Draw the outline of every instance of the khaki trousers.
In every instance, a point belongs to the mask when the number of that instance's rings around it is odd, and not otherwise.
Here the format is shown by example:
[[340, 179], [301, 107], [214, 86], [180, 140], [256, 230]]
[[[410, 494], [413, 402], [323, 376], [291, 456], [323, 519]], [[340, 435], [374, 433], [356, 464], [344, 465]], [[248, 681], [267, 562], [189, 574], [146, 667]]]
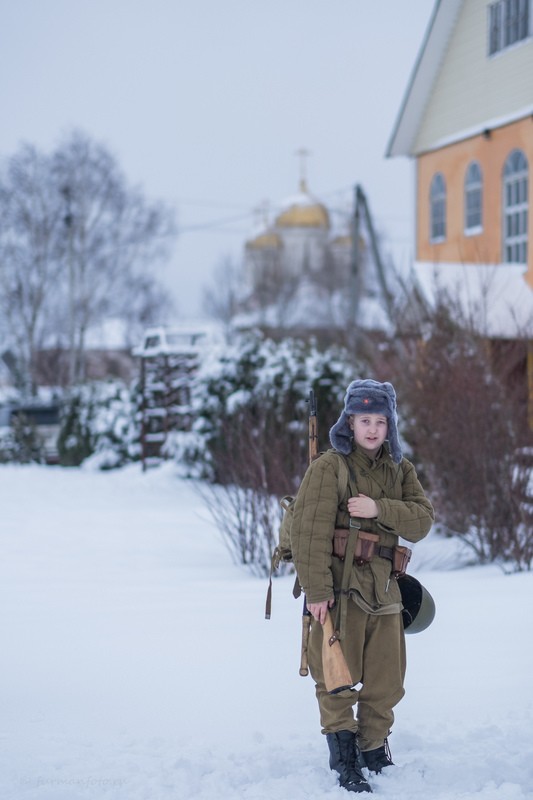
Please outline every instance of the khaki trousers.
[[[406, 666], [405, 643], [401, 614], [377, 615], [368, 615], [353, 600], [347, 599], [346, 632], [342, 647], [354, 684], [363, 683], [360, 691], [345, 691], [335, 695], [328, 694], [324, 682], [322, 667], [322, 626], [313, 620], [309, 640], [308, 657], [311, 674], [314, 680], [323, 734], [347, 730], [358, 732], [359, 748], [364, 751], [380, 747], [389, 733], [394, 720], [393, 708], [404, 695], [403, 685]], [[334, 621], [336, 611], [335, 607], [331, 612]], [[354, 715], [354, 707], [357, 703], [357, 711]]]

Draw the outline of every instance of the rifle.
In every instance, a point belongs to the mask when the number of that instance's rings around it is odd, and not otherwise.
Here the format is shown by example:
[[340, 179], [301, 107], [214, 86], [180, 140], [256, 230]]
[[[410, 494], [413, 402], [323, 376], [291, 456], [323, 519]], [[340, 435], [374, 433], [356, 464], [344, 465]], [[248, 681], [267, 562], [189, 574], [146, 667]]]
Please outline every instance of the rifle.
[[[308, 465], [318, 456], [318, 437], [317, 414], [317, 406], [314, 391], [311, 389], [307, 400], [309, 408], [308, 419]], [[299, 673], [303, 678], [309, 674], [308, 662], [308, 644], [311, 620], [311, 614], [307, 607], [306, 598], [304, 594], [302, 617], [302, 628], [301, 657]]]
[[323, 627], [322, 658], [322, 662], [324, 677], [326, 688], [329, 694], [336, 694], [342, 691], [351, 689], [354, 685], [348, 666], [345, 660], [337, 633], [334, 630], [330, 612], [328, 611]]
[[[353, 686], [353, 682], [341, 648], [338, 636], [334, 629], [330, 613], [328, 612], [323, 627], [322, 663], [326, 688], [329, 694], [335, 694]], [[309, 409], [309, 448], [308, 453], [309, 465], [319, 456], [318, 445], [317, 406], [314, 391], [310, 390], [308, 399]], [[302, 619], [302, 632], [301, 655], [299, 674], [303, 676], [308, 676], [308, 644], [310, 628], [312, 617], [307, 607], [306, 597], [304, 596]]]
[[318, 436], [317, 413], [317, 405], [314, 392], [311, 388], [309, 392], [309, 396], [307, 401], [309, 405], [308, 426], [308, 436], [309, 440], [308, 449], [308, 461], [309, 465], [319, 456], [318, 445]]

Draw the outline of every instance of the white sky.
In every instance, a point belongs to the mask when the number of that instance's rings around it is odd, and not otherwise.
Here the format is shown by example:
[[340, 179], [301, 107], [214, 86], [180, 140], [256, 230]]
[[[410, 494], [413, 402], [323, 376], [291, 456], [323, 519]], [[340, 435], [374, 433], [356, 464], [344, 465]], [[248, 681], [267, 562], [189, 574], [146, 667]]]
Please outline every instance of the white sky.
[[254, 230], [255, 209], [267, 200], [272, 210], [297, 189], [300, 172], [296, 151], [303, 146], [311, 152], [307, 167], [309, 190], [333, 208], [348, 209], [356, 182], [364, 187], [379, 230], [386, 235], [396, 260], [407, 262], [412, 256], [413, 183], [412, 166], [406, 159], [384, 159], [384, 154], [435, 0], [183, 0], [0, 0], [0, 158], [12, 154], [23, 140], [49, 150], [75, 126], [103, 143], [115, 154], [130, 183], [140, 185], [149, 199], [166, 201], [176, 207], [181, 234], [164, 278], [177, 301], [180, 318], [201, 313], [202, 286], [212, 284], [213, 269], [224, 258], [240, 259], [244, 242]]

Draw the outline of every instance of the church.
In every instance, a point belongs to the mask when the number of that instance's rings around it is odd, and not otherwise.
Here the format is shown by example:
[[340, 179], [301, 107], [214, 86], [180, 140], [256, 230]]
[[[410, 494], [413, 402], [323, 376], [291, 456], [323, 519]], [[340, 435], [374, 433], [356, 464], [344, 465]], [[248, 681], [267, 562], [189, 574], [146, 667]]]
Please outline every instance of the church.
[[340, 215], [315, 196], [309, 189], [303, 168], [298, 190], [281, 202], [272, 221], [264, 213], [259, 225], [244, 245], [244, 271], [243, 294], [237, 325], [242, 328], [254, 324], [272, 331], [321, 331], [353, 327], [357, 312], [357, 327], [383, 329], [388, 307], [387, 303], [388, 293], [383, 272], [378, 269], [371, 251], [368, 225], [357, 225], [357, 235], [353, 208]]
[[256, 288], [268, 278], [268, 272], [275, 271], [292, 279], [306, 274], [316, 275], [323, 270], [334, 250], [347, 269], [349, 268], [351, 248], [351, 235], [331, 237], [332, 228], [330, 214], [326, 206], [310, 193], [305, 178], [301, 178], [298, 192], [283, 201], [281, 210], [270, 226], [266, 220], [263, 229], [255, 236], [247, 241], [245, 247], [246, 269], [251, 285]]

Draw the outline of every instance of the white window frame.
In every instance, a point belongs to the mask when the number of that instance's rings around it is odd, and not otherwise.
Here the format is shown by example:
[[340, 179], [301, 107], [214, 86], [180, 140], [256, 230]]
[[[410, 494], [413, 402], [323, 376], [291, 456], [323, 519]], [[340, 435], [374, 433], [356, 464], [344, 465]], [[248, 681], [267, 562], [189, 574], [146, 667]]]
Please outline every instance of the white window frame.
[[533, 27], [532, 17], [533, 13], [533, 5], [532, 0], [498, 0], [489, 4], [487, 8], [488, 43], [488, 55], [493, 56], [500, 52], [520, 43], [532, 36]]
[[446, 213], [447, 199], [446, 182], [442, 173], [438, 172], [433, 175], [430, 186], [430, 195], [429, 199], [430, 205], [430, 229], [429, 233], [430, 243], [438, 243], [446, 240]]
[[483, 174], [479, 162], [474, 160], [470, 162], [465, 173], [464, 190], [464, 234], [470, 236], [477, 235], [483, 231]]
[[502, 178], [503, 197], [502, 202], [502, 222], [503, 226], [502, 239], [502, 259], [504, 263], [514, 263], [527, 264], [528, 252], [529, 170], [527, 159], [522, 150], [516, 148], [508, 156], [505, 163]]

